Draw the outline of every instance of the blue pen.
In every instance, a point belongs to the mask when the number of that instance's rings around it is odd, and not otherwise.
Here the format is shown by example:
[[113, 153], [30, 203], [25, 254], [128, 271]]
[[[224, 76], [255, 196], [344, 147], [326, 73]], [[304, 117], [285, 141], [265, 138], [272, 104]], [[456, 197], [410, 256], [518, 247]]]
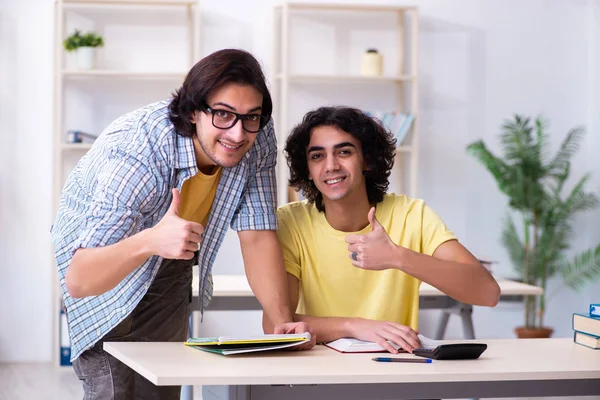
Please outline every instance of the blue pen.
[[412, 363], [432, 363], [432, 359], [421, 358], [417, 359], [407, 358], [401, 358], [381, 357], [376, 357], [371, 359], [374, 361], [379, 362], [391, 362]]

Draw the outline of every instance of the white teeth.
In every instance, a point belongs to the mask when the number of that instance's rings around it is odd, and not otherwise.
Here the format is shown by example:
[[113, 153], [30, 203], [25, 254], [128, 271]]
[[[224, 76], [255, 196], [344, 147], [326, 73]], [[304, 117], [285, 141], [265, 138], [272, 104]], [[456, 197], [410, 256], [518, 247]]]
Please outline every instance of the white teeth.
[[324, 181], [328, 184], [334, 184], [342, 181], [345, 178], [338, 178], [336, 179]]
[[240, 147], [241, 147], [241, 145], [237, 146], [232, 146], [222, 142], [219, 142], [225, 147], [231, 149], [236, 149]]

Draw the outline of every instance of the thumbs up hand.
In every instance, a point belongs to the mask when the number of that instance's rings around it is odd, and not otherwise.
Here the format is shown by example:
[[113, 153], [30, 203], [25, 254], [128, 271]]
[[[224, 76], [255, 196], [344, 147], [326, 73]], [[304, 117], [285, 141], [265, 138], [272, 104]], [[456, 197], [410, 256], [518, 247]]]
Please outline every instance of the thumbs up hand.
[[172, 189], [173, 198], [170, 207], [158, 224], [149, 230], [150, 247], [152, 254], [157, 255], [166, 259], [183, 259], [188, 260], [193, 258], [195, 251], [199, 250], [201, 240], [201, 235], [204, 231], [204, 227], [201, 224], [185, 220], [179, 217], [180, 195], [177, 189]]
[[345, 241], [349, 244], [348, 249], [352, 264], [356, 267], [372, 270], [382, 270], [394, 267], [394, 263], [397, 257], [396, 252], [399, 247], [394, 244], [383, 227], [375, 217], [375, 209], [373, 206], [368, 213], [368, 219], [372, 229], [369, 233], [360, 235], [358, 234], [353, 234], [346, 236]]

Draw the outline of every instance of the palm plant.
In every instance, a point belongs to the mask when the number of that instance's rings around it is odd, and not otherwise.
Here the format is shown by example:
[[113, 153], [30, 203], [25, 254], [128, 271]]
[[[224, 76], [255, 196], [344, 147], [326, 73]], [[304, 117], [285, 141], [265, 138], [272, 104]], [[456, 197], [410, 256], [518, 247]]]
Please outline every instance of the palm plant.
[[[503, 153], [502, 159], [492, 153], [480, 139], [466, 148], [493, 175], [500, 190], [508, 196], [510, 210], [504, 221], [502, 243], [508, 252], [513, 265], [525, 283], [543, 287], [544, 293], [538, 299], [528, 295], [525, 300], [525, 328], [543, 328], [547, 297], [546, 292], [548, 279], [558, 274], [563, 278], [565, 285], [578, 290], [586, 283], [600, 276], [600, 242], [596, 247], [584, 251], [569, 260], [565, 254], [569, 249], [573, 231], [571, 224], [576, 213], [595, 208], [599, 203], [597, 196], [584, 190], [589, 174], [582, 176], [569, 192], [564, 186], [571, 172], [571, 158], [578, 149], [584, 130], [580, 128], [570, 130], [553, 157], [548, 158], [548, 139], [545, 122], [538, 117], [533, 123], [528, 117], [515, 115], [513, 120], [508, 120], [504, 123], [500, 137]], [[515, 221], [514, 215], [520, 217]]]

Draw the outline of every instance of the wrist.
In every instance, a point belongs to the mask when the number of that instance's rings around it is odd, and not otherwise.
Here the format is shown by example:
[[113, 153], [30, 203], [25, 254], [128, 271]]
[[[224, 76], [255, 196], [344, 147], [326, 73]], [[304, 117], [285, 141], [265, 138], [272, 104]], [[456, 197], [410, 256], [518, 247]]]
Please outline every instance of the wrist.
[[390, 262], [391, 268], [403, 271], [408, 261], [406, 260], [410, 257], [409, 252], [411, 251], [401, 246], [395, 245], [392, 252], [391, 263]]
[[343, 324], [342, 329], [344, 338], [345, 337], [356, 337], [355, 332], [355, 326], [357, 322], [360, 318], [345, 318]]
[[140, 232], [136, 235], [138, 240], [138, 246], [136, 246], [137, 250], [136, 252], [138, 256], [148, 258], [157, 254], [154, 248], [153, 232], [153, 228], [149, 228]]

